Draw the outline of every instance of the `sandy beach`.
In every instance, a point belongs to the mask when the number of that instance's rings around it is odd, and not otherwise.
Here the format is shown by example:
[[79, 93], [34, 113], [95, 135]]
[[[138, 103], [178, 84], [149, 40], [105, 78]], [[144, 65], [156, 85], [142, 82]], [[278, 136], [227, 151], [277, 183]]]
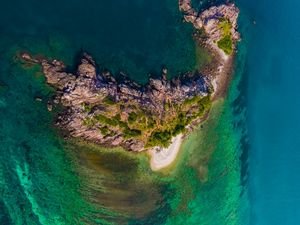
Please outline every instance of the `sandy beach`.
[[173, 161], [175, 160], [178, 153], [180, 149], [182, 142], [183, 138], [182, 140], [183, 135], [181, 134], [178, 135], [172, 139], [172, 142], [168, 148], [160, 148], [148, 150], [151, 157], [150, 164], [151, 169], [154, 171], [156, 171], [164, 168], [172, 164]]
[[[217, 32], [219, 28], [218, 22], [212, 20], [211, 24], [203, 22], [208, 19], [218, 11], [222, 12], [222, 14], [226, 14], [226, 18], [230, 21], [232, 26], [230, 27], [233, 41], [237, 41], [240, 40], [240, 36], [236, 29], [237, 25], [236, 21], [239, 11], [233, 4], [220, 6], [219, 8], [213, 7], [201, 13], [201, 16], [197, 15], [196, 11], [191, 6], [191, 0], [179, 0], [179, 7], [181, 11], [185, 13], [185, 20], [192, 23], [196, 29], [204, 27], [204, 29], [208, 35], [210, 35], [208, 39], [204, 40], [199, 39], [199, 43], [205, 46], [214, 58], [208, 65], [201, 69], [201, 73], [208, 75], [214, 90], [211, 96], [213, 101], [226, 95], [227, 90], [231, 77], [233, 66], [234, 52], [229, 55], [218, 46], [217, 42], [223, 36], [222, 31]], [[167, 148], [163, 148], [157, 147], [148, 151], [151, 157], [150, 164], [152, 170], [156, 171], [169, 166], [176, 158], [179, 151], [184, 136], [181, 134], [172, 139], [171, 145]], [[236, 48], [233, 45], [233, 50]]]
[[[183, 140], [183, 136], [184, 135], [180, 134], [173, 138], [171, 143], [168, 148], [161, 148], [159, 147], [149, 150], [149, 153], [151, 157], [150, 166], [153, 171], [157, 171], [161, 169], [165, 168], [172, 164], [176, 158], [181, 146]], [[219, 54], [218, 57], [219, 58], [218, 62], [220, 65], [212, 72], [213, 76], [212, 83], [214, 90], [213, 95], [212, 93], [213, 101], [220, 97], [222, 97], [226, 94], [227, 88], [231, 78], [230, 73], [231, 75], [233, 64], [233, 60], [234, 56], [228, 56], [224, 57], [224, 54]], [[222, 53], [220, 50], [216, 53]]]
[[[184, 135], [180, 134], [173, 138], [171, 143], [168, 148], [160, 148], [158, 147], [154, 149], [148, 150], [151, 157], [150, 166], [153, 171], [157, 171], [161, 169], [165, 168], [172, 164], [176, 158], [180, 149], [183, 140], [183, 136]], [[215, 92], [213, 94], [213, 98], [214, 100], [225, 95], [230, 79], [229, 73], [230, 75], [232, 68], [233, 56], [225, 58], [227, 59], [222, 58], [223, 61], [217, 71], [215, 71], [214, 76], [212, 80], [212, 84], [214, 87]]]

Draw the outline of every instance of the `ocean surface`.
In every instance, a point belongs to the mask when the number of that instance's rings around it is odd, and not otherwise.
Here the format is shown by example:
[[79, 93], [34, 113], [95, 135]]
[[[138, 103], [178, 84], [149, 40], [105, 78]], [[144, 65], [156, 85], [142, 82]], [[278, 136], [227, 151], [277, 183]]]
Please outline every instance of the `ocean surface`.
[[299, 119], [300, 109], [299, 94], [300, 70], [299, 58], [300, 42], [300, 17], [299, 12], [300, 2], [289, 0], [285, 1], [273, 0], [246, 1], [242, 0], [237, 2], [248, 17], [257, 23], [249, 28], [247, 38], [248, 50], [244, 76], [247, 87], [245, 91], [247, 102], [248, 133], [249, 139], [248, 154], [249, 190], [251, 210], [251, 224], [266, 225], [293, 225], [300, 224], [300, 211], [299, 207], [300, 199], [300, 185], [299, 172], [300, 164], [299, 139], [300, 123]]
[[[300, 70], [298, 60], [300, 29], [297, 9], [299, 4], [288, 0], [284, 2], [265, 0], [239, 0], [235, 3], [242, 9], [239, 24], [242, 40], [239, 44], [233, 76], [226, 98], [215, 103], [207, 121], [192, 134], [184, 143], [175, 164], [170, 168], [161, 172], [151, 172], [146, 154], [131, 154], [118, 149], [106, 149], [76, 140], [64, 140], [53, 122], [58, 111], [47, 112], [47, 98], [54, 94], [54, 90], [45, 84], [45, 79], [38, 66], [27, 66], [21, 63], [16, 56], [24, 50], [38, 56], [62, 59], [71, 67], [75, 67], [80, 51], [88, 51], [101, 67], [107, 68], [116, 75], [121, 71], [142, 84], [147, 81], [149, 75], [158, 75], [163, 65], [167, 66], [170, 77], [198, 68], [205, 59], [205, 52], [195, 46], [192, 36], [193, 30], [191, 24], [183, 23], [176, 0], [111, 0], [63, 1], [53, 0], [46, 3], [35, 0], [22, 1], [16, 0], [3, 2], [0, 9], [0, 225], [106, 224], [157, 225], [245, 225], [249, 224], [268, 225], [300, 225], [300, 213], [298, 209], [300, 181], [298, 174], [300, 159], [298, 152], [299, 140], [299, 113], [298, 88]], [[223, 1], [194, 1], [194, 6], [200, 9]]]

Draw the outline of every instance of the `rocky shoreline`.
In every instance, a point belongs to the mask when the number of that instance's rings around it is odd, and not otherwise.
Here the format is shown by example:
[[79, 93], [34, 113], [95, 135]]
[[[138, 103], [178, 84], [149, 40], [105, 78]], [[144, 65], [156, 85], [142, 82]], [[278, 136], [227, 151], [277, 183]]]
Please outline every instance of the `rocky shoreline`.
[[[161, 79], [156, 79], [150, 78], [148, 85], [140, 85], [125, 77], [121, 81], [117, 81], [108, 71], [102, 71], [98, 74], [95, 63], [89, 54], [84, 53], [76, 73], [68, 73], [63, 62], [57, 60], [49, 61], [45, 59], [35, 59], [25, 52], [20, 56], [27, 62], [40, 64], [47, 79], [47, 83], [53, 86], [57, 89], [57, 95], [53, 103], [59, 103], [66, 107], [66, 111], [59, 116], [58, 121], [58, 125], [69, 131], [70, 135], [74, 137], [79, 137], [112, 147], [121, 146], [128, 150], [137, 151], [144, 150], [146, 143], [142, 140], [135, 138], [124, 139], [121, 129], [114, 129], [115, 135], [103, 135], [99, 130], [99, 126], [89, 126], [83, 123], [85, 120], [93, 115], [103, 115], [112, 110], [113, 112], [115, 105], [121, 103], [121, 114], [119, 119], [124, 121], [128, 120], [129, 114], [134, 111], [132, 108], [142, 109], [148, 117], [163, 118], [166, 113], [166, 104], [173, 105], [182, 105], [186, 99], [191, 99], [196, 96], [203, 97], [210, 95], [210, 83], [207, 77], [197, 73], [190, 74], [170, 80], [166, 80], [167, 70], [163, 69]], [[92, 107], [88, 111], [86, 107]]]
[[179, 0], [179, 7], [180, 11], [184, 14], [184, 18], [186, 22], [192, 23], [195, 28], [204, 30], [206, 35], [205, 42], [208, 46], [218, 52], [219, 56], [225, 60], [231, 55], [227, 54], [220, 49], [217, 43], [222, 38], [224, 29], [223, 31], [222, 23], [228, 20], [228, 30], [230, 33], [232, 41], [232, 48], [236, 48], [235, 47], [236, 42], [240, 40], [240, 35], [236, 28], [238, 28], [237, 21], [239, 13], [239, 10], [233, 3], [225, 4], [218, 6], [214, 6], [207, 9], [200, 13], [194, 10], [191, 5], [191, 0]]
[[[184, 18], [186, 22], [192, 23], [195, 29], [204, 31], [205, 37], [200, 39], [198, 42], [206, 47], [214, 57], [212, 63], [204, 68], [200, 69], [201, 73], [209, 75], [211, 78], [211, 83], [214, 89], [213, 98], [215, 99], [225, 94], [227, 87], [230, 80], [230, 75], [233, 69], [232, 67], [235, 54], [236, 46], [237, 42], [241, 40], [240, 33], [239, 35], [237, 20], [238, 20], [239, 10], [234, 3], [223, 4], [218, 6], [213, 6], [207, 9], [202, 12], [198, 12], [192, 8], [191, 0], [179, 0], [179, 9], [184, 14]], [[224, 30], [221, 24], [227, 21], [229, 35], [231, 36], [231, 46], [232, 50], [231, 54], [226, 54], [218, 45], [218, 41], [222, 40]]]
[[150, 78], [146, 85], [141, 85], [124, 76], [117, 80], [108, 70], [100, 70], [91, 56], [84, 52], [76, 71], [69, 72], [65, 64], [58, 60], [51, 60], [34, 58], [28, 53], [21, 53], [21, 59], [27, 63], [41, 65], [48, 84], [56, 88], [57, 92], [56, 98], [47, 105], [50, 111], [55, 104], [60, 104], [66, 108], [57, 119], [57, 125], [67, 131], [71, 137], [77, 137], [109, 147], [120, 147], [132, 151], [141, 151], [145, 150], [158, 151], [171, 145], [171, 141], [173, 137], [190, 132], [192, 127], [200, 123], [210, 109], [212, 97], [217, 94], [221, 86], [215, 84], [217, 79], [223, 79], [227, 72], [224, 68], [230, 67], [234, 53], [227, 55], [216, 41], [222, 39], [223, 22], [230, 23], [230, 29], [232, 40], [232, 46], [234, 50], [236, 42], [240, 39], [237, 30], [237, 23], [238, 9], [232, 4], [213, 7], [199, 14], [193, 10], [188, 0], [179, 0], [179, 8], [184, 14], [185, 21], [193, 23], [196, 29], [204, 29], [206, 35], [202, 42], [215, 56], [216, 63], [209, 68], [200, 72], [187, 73], [171, 80], [167, 80], [167, 68], [163, 68], [161, 75], [158, 79]]

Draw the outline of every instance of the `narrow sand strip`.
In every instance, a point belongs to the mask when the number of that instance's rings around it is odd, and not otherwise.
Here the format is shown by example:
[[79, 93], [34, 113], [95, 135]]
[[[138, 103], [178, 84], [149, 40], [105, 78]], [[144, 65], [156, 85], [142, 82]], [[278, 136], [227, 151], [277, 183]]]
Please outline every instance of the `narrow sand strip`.
[[150, 166], [153, 171], [156, 171], [166, 167], [170, 165], [175, 160], [177, 155], [179, 151], [181, 146], [183, 134], [180, 134], [175, 137], [173, 137], [171, 145], [167, 148], [159, 148], [153, 149], [149, 151], [151, 158], [150, 162]]

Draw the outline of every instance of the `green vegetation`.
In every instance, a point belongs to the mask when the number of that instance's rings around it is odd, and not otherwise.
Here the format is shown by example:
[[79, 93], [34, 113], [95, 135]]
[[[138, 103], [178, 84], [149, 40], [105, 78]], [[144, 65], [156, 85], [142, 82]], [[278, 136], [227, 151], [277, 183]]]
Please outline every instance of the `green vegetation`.
[[114, 117], [110, 118], [106, 116], [101, 114], [98, 114], [94, 116], [94, 119], [100, 123], [100, 124], [109, 125], [115, 127], [119, 126], [119, 127], [124, 128], [128, 127], [127, 126], [126, 122], [123, 122], [120, 117], [120, 114], [115, 115]]
[[185, 126], [184, 125], [179, 123], [179, 124], [176, 125], [172, 133], [173, 136], [175, 136], [185, 131]]
[[231, 55], [233, 51], [232, 45], [233, 43], [232, 44], [232, 40], [231, 36], [228, 36], [228, 35], [224, 37], [217, 42], [219, 48], [223, 50], [227, 55]]
[[[130, 138], [140, 136], [142, 132], [140, 130], [134, 129], [130, 129], [127, 124], [127, 123], [121, 120], [120, 114], [115, 115], [114, 117], [110, 118], [101, 114], [97, 114], [99, 115], [95, 115], [94, 118], [98, 122], [103, 125], [107, 125], [115, 127], [119, 126], [119, 127], [123, 129], [123, 134], [125, 138]], [[105, 133], [106, 129], [104, 130], [103, 131], [104, 127], [100, 128], [100, 131]]]
[[130, 112], [128, 117], [128, 121], [130, 125], [131, 124], [134, 123], [137, 119], [138, 115], [134, 112]]
[[103, 99], [103, 103], [108, 104], [106, 105], [111, 105], [115, 104], [115, 103], [112, 97], [108, 95], [109, 96], [107, 96]]
[[[192, 97], [194, 98], [186, 99], [180, 108], [182, 109], [177, 112], [177, 117], [172, 117], [171, 120], [167, 121], [166, 122], [163, 129], [158, 130], [154, 129], [150, 136], [146, 145], [146, 147], [150, 147], [159, 146], [165, 147], [169, 146], [172, 138], [180, 133], [185, 132], [185, 127], [191, 122], [195, 119], [202, 116], [210, 109], [211, 105], [211, 101], [210, 96], [203, 97], [197, 96]], [[188, 115], [190, 111], [192, 111], [190, 116]], [[183, 108], [187, 108], [186, 112]], [[194, 108], [194, 110], [191, 109]]]
[[128, 127], [123, 130], [123, 134], [126, 139], [139, 136], [143, 133], [139, 130], [135, 129], [129, 129]]
[[93, 118], [86, 118], [83, 122], [84, 125], [88, 127], [92, 127], [95, 126], [97, 121]]
[[211, 96], [208, 96], [204, 97], [197, 102], [199, 108], [198, 113], [198, 116], [200, 116], [199, 114], [204, 114], [206, 110], [210, 108], [212, 103], [210, 97]]
[[99, 129], [102, 135], [106, 136], [107, 135], [111, 133], [110, 129], [106, 126], [102, 127], [99, 128]]
[[118, 120], [113, 118], [109, 118], [101, 114], [97, 114], [99, 115], [95, 115], [94, 118], [99, 122], [102, 124], [106, 124], [111, 126], [115, 126], [114, 127], [118, 125], [119, 123], [119, 121]]
[[147, 120], [147, 128], [149, 129], [153, 129], [155, 126], [155, 122], [156, 124], [155, 120], [151, 117], [148, 117]]
[[83, 102], [82, 106], [85, 112], [90, 113], [88, 112], [92, 112], [91, 111], [93, 107], [94, 106], [84, 103]]
[[231, 35], [231, 30], [232, 26], [230, 21], [228, 19], [222, 18], [221, 17], [218, 27], [221, 28], [224, 36]]
[[186, 99], [184, 102], [184, 105], [191, 105], [195, 103], [196, 103], [201, 100], [201, 97], [199, 96], [194, 96], [194, 97]]
[[229, 20], [225, 19], [221, 19], [220, 23], [219, 24], [219, 28], [222, 29], [222, 37], [217, 43], [218, 47], [224, 51], [226, 55], [231, 55], [233, 51], [233, 46], [231, 30], [232, 25], [231, 24]]
[[156, 131], [152, 132], [152, 133], [148, 140], [146, 147], [153, 147], [155, 146], [168, 147], [171, 142], [172, 135], [170, 131], [168, 130], [164, 130], [166, 131]]
[[[164, 111], [163, 115], [155, 114], [142, 110], [137, 107], [133, 107], [128, 103], [123, 103], [124, 105], [123, 109], [130, 107], [130, 112], [127, 112], [115, 106], [113, 111], [107, 112], [103, 112], [100, 114], [93, 115], [93, 117], [87, 118], [84, 122], [85, 125], [90, 127], [97, 126], [102, 135], [106, 136], [109, 135], [115, 135], [115, 131], [116, 129], [120, 131], [125, 139], [135, 138], [146, 141], [145, 148], [157, 146], [165, 147], [169, 146], [172, 138], [180, 133], [184, 133], [187, 125], [191, 123], [194, 120], [203, 116], [211, 107], [211, 101], [210, 96], [203, 97], [199, 96], [194, 96], [179, 104], [168, 102], [163, 103], [164, 105]], [[84, 105], [84, 109], [88, 108]]]

